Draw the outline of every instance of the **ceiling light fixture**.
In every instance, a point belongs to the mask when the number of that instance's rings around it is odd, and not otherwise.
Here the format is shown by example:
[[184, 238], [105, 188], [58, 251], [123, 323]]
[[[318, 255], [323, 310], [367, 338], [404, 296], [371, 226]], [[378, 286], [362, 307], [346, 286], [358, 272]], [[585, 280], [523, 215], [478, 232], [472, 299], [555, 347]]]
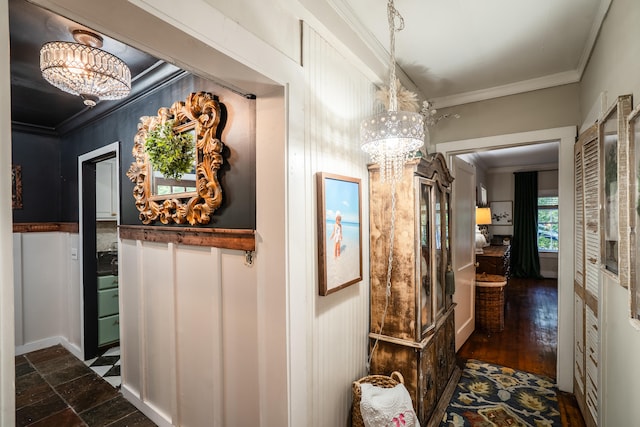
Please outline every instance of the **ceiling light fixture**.
[[50, 42], [43, 45], [40, 51], [40, 66], [43, 77], [51, 84], [61, 90], [81, 97], [85, 105], [92, 107], [96, 105], [99, 100], [112, 100], [124, 98], [130, 93], [131, 85], [131, 74], [129, 68], [122, 60], [111, 54], [100, 49], [104, 43], [101, 36], [86, 30], [74, 30], [72, 33], [74, 40], [78, 43], [59, 41]]
[[395, 8], [393, 0], [389, 0], [387, 6], [387, 13], [390, 36], [389, 96], [388, 110], [364, 120], [361, 124], [361, 148], [370, 155], [372, 161], [380, 165], [380, 176], [382, 181], [399, 181], [402, 176], [404, 164], [424, 143], [424, 118], [419, 112], [398, 111], [398, 84], [396, 80], [395, 41], [395, 32], [404, 29], [404, 20], [400, 14]]
[[[386, 277], [385, 306], [374, 343], [367, 362], [367, 371], [369, 371], [372, 358], [377, 348], [379, 338], [382, 334], [387, 313], [390, 304], [396, 217], [396, 184], [403, 178], [404, 166], [405, 162], [416, 155], [417, 151], [423, 146], [425, 133], [424, 117], [418, 112], [410, 111], [398, 111], [398, 94], [400, 90], [403, 108], [410, 104], [417, 104], [416, 95], [403, 89], [396, 78], [395, 43], [395, 32], [404, 29], [404, 20], [395, 8], [393, 0], [388, 0], [387, 7], [388, 24], [390, 35], [390, 58], [388, 100], [387, 111], [373, 116], [362, 122], [360, 132], [362, 150], [369, 154], [373, 162], [378, 163], [381, 182], [390, 181], [391, 187], [391, 212], [388, 239], [388, 253]], [[383, 90], [383, 98], [388, 98]]]

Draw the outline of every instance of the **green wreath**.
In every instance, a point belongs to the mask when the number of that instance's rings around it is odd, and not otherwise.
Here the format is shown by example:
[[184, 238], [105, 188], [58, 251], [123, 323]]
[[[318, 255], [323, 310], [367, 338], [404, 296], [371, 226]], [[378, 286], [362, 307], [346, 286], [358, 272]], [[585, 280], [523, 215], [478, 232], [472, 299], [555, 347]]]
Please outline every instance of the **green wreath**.
[[153, 168], [163, 174], [165, 178], [179, 180], [183, 174], [187, 173], [192, 170], [194, 162], [193, 158], [194, 146], [193, 134], [191, 132], [175, 133], [173, 129], [174, 120], [167, 120], [163, 124], [159, 124], [149, 131], [145, 140], [145, 149], [148, 155]]

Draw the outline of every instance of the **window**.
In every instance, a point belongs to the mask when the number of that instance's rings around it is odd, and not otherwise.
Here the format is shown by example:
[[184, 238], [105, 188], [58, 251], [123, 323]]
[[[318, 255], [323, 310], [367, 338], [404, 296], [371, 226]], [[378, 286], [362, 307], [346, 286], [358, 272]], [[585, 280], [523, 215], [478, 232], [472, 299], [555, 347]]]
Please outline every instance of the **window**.
[[558, 196], [554, 197], [538, 197], [537, 237], [538, 247], [538, 251], [557, 252], [558, 250]]

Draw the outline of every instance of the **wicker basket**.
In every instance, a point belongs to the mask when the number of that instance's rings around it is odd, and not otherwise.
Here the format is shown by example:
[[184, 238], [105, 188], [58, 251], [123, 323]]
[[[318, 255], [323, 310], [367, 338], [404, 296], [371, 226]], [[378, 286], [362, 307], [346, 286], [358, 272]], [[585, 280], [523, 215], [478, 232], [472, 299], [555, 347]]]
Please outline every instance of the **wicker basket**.
[[360, 411], [361, 393], [361, 389], [360, 385], [364, 383], [368, 383], [378, 387], [388, 388], [392, 388], [399, 384], [404, 384], [404, 379], [401, 373], [397, 371], [393, 371], [390, 376], [378, 375], [370, 375], [353, 382], [352, 386], [353, 394], [352, 419], [352, 427], [364, 427], [364, 422]]
[[481, 275], [476, 275], [476, 302], [475, 306], [476, 314], [476, 327], [489, 333], [502, 331], [504, 328], [504, 290], [506, 283], [505, 276], [487, 275], [492, 277], [477, 277]]

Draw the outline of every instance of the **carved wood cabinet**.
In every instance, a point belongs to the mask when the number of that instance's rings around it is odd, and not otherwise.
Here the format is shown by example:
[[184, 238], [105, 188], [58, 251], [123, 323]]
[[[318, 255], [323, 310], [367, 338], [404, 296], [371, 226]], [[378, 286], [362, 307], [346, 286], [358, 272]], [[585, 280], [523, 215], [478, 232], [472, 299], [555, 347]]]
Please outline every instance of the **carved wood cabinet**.
[[453, 373], [458, 371], [455, 360], [455, 336], [453, 290], [452, 280], [447, 281], [451, 265], [451, 223], [450, 206], [452, 177], [441, 154], [436, 154], [430, 157], [412, 161], [405, 166], [403, 179], [396, 183], [395, 203], [396, 207], [390, 294], [386, 313], [387, 278], [393, 196], [391, 183], [381, 183], [377, 165], [370, 166], [370, 285], [371, 289], [370, 328], [371, 374], [389, 375], [394, 370], [400, 371], [413, 401], [421, 425], [439, 424], [437, 408], [439, 400], [448, 402], [457, 380]]

